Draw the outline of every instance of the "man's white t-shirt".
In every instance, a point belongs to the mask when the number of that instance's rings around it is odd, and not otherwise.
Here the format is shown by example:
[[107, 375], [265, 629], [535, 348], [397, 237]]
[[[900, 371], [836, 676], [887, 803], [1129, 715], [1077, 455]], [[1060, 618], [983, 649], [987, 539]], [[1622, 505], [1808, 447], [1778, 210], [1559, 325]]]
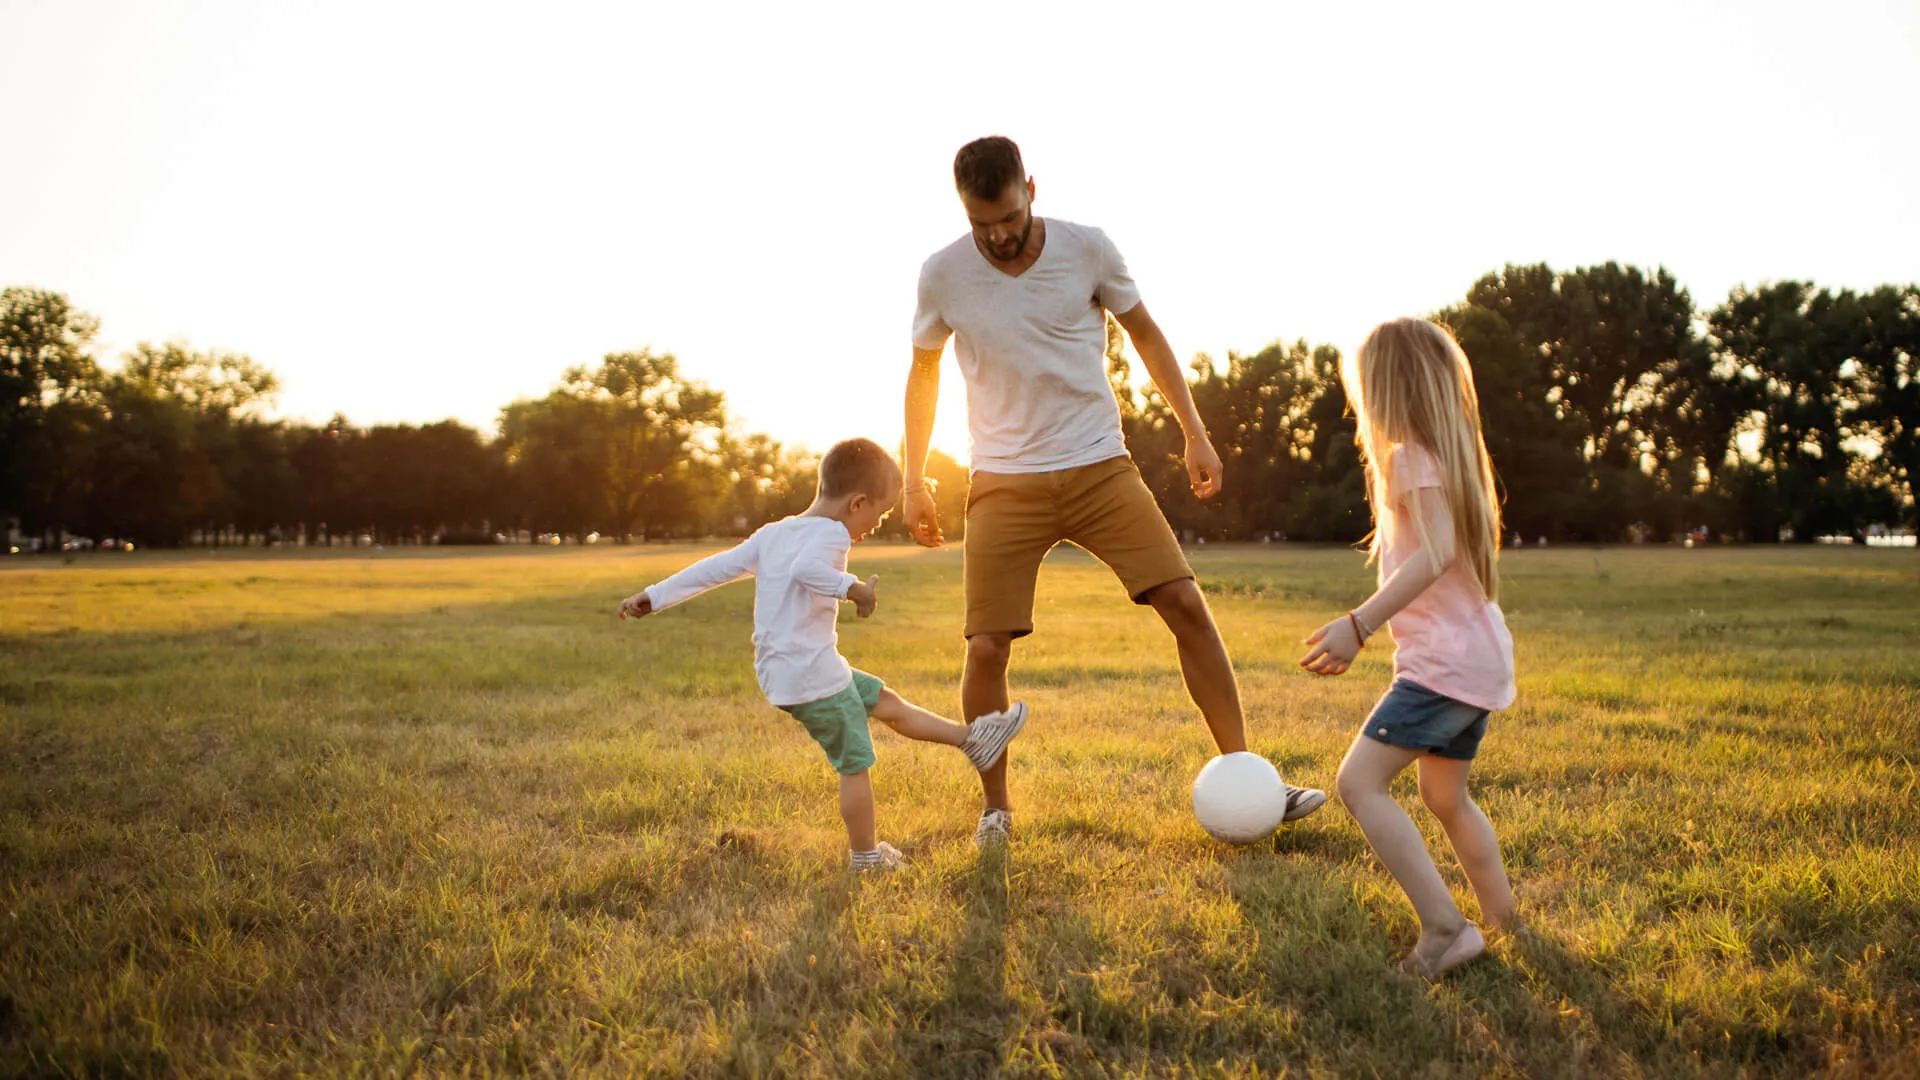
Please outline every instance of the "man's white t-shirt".
[[1118, 251], [1101, 229], [1046, 217], [1044, 246], [1036, 262], [1017, 278], [1001, 272], [976, 247], [970, 232], [928, 258], [921, 269], [912, 343], [919, 349], [938, 350], [951, 334], [967, 390], [972, 470], [991, 473], [1031, 473], [1079, 467], [1127, 454], [1118, 408], [1105, 367], [1105, 310], [1124, 315], [1142, 299]]
[[714, 588], [750, 576], [755, 578], [754, 629], [755, 671], [760, 688], [774, 706], [798, 705], [830, 697], [850, 685], [853, 671], [837, 650], [836, 622], [839, 604], [858, 579], [845, 570], [852, 539], [844, 523], [825, 517], [792, 516], [762, 527], [741, 544], [696, 563], [645, 590], [656, 613]]

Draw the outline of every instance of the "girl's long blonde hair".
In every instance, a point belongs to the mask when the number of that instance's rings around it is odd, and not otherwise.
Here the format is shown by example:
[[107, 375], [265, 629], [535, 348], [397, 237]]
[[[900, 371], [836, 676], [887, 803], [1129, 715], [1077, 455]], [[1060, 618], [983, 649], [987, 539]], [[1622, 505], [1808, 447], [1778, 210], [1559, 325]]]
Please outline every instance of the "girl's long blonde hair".
[[[1370, 540], [1369, 557], [1378, 557], [1394, 526], [1389, 482], [1396, 453], [1405, 445], [1416, 444], [1430, 453], [1437, 467], [1453, 523], [1456, 558], [1468, 567], [1488, 601], [1497, 601], [1498, 586], [1496, 564], [1501, 537], [1500, 513], [1491, 465], [1481, 432], [1478, 403], [1468, 358], [1448, 331], [1427, 319], [1399, 318], [1377, 326], [1341, 370], [1348, 397], [1355, 410], [1375, 528]], [[1441, 569], [1418, 498], [1406, 500], [1413, 528], [1436, 571]]]

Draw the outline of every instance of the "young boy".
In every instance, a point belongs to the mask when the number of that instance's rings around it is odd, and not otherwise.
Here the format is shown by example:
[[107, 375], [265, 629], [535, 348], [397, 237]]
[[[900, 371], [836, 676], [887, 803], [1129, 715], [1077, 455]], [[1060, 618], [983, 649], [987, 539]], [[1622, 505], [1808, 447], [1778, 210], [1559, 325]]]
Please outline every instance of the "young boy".
[[863, 583], [845, 570], [850, 547], [877, 529], [895, 503], [902, 482], [899, 467], [876, 442], [854, 438], [833, 446], [821, 462], [816, 499], [804, 513], [764, 526], [738, 546], [701, 561], [623, 601], [618, 612], [622, 618], [646, 616], [743, 577], [755, 577], [754, 636], [756, 677], [769, 702], [794, 716], [817, 741], [840, 776], [840, 809], [849, 834], [851, 864], [856, 870], [895, 869], [906, 863], [902, 853], [877, 839], [869, 770], [874, 760], [867, 720], [875, 717], [908, 738], [959, 747], [978, 771], [992, 768], [1027, 720], [1025, 703], [976, 718], [970, 726], [950, 721], [905, 701], [872, 675], [851, 668], [837, 651], [836, 621], [839, 601], [852, 601], [863, 619], [875, 610], [877, 574]]

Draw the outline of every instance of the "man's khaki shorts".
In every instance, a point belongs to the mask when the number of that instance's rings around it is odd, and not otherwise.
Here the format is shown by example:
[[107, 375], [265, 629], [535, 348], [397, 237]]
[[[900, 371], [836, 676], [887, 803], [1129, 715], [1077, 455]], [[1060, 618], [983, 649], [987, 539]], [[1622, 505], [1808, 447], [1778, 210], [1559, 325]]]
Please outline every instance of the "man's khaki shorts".
[[1130, 457], [1122, 456], [1085, 466], [1041, 473], [1013, 474], [973, 473], [967, 502], [964, 561], [966, 607], [965, 634], [1008, 633], [1016, 637], [1032, 633], [1036, 578], [1042, 559], [1060, 540], [1072, 541], [1111, 568], [1136, 604], [1149, 603], [1145, 595], [1159, 585], [1194, 576], [1166, 519]]

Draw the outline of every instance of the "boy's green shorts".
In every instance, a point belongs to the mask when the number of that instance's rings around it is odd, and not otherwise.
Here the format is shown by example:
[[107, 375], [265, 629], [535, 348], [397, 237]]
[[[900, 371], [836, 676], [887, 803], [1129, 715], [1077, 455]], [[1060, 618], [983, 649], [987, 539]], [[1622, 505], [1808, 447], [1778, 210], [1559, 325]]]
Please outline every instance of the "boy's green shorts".
[[850, 685], [835, 695], [811, 702], [780, 707], [796, 718], [825, 751], [830, 762], [839, 774], [848, 776], [867, 771], [875, 761], [869, 729], [869, 716], [878, 703], [884, 685], [881, 679], [854, 668]]

